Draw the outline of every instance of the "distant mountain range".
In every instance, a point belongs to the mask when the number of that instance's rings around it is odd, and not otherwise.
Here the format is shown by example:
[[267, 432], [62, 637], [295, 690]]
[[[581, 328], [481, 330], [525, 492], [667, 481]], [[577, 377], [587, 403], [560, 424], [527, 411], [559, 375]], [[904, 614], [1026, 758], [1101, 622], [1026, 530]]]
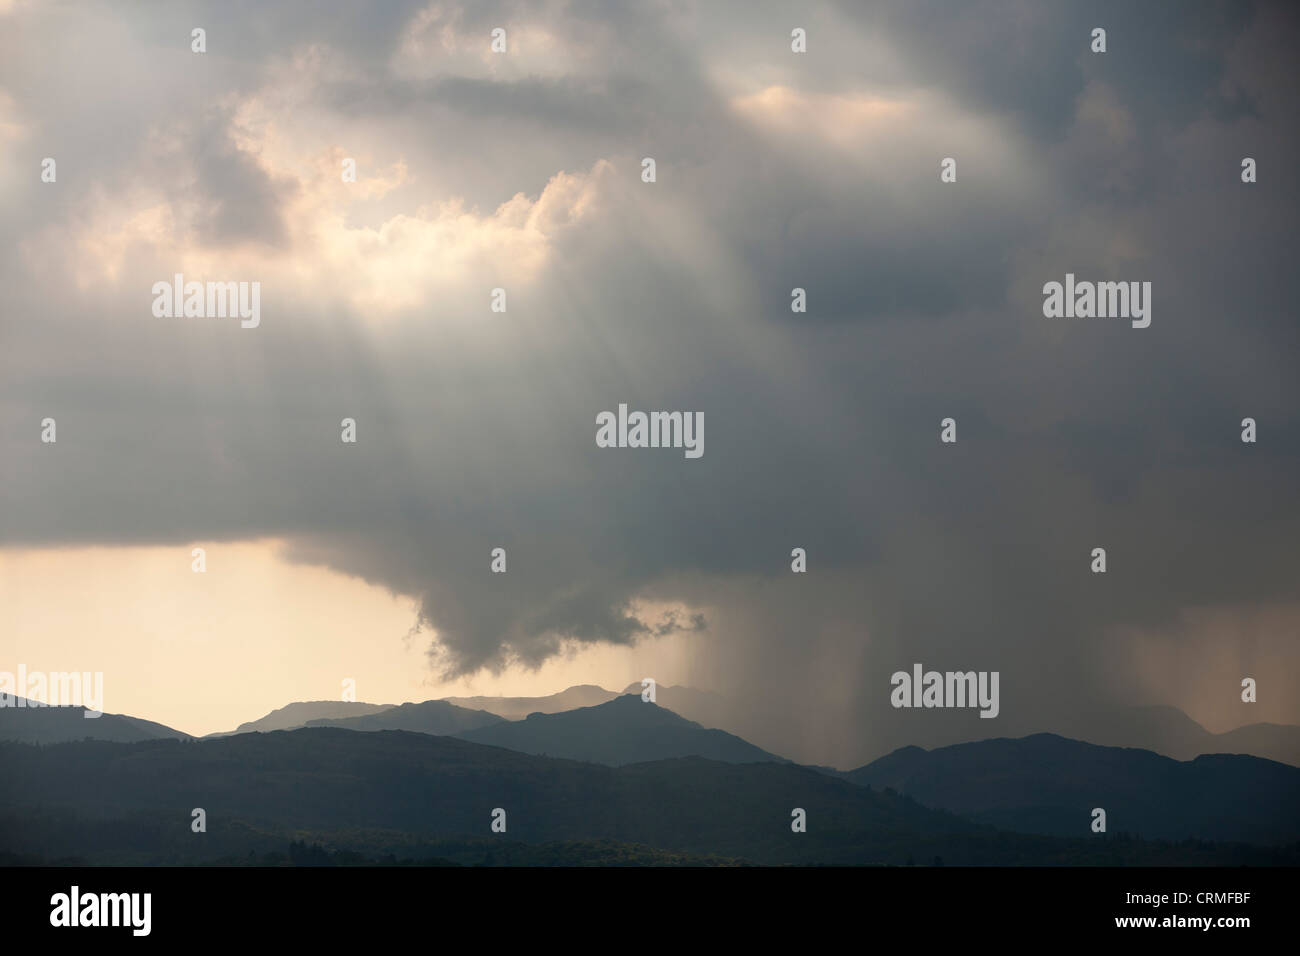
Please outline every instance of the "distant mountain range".
[[[455, 733], [488, 723], [468, 721], [462, 726], [454, 726], [452, 721], [413, 719], [409, 710], [392, 721], [379, 720], [346, 724], [340, 722], [358, 717], [375, 715], [395, 709], [398, 705], [332, 701], [293, 702], [256, 720], [240, 724], [234, 731], [213, 733], [207, 737], [227, 736], [233, 733], [265, 732], [311, 726], [342, 726], [354, 729], [405, 729], [428, 733]], [[423, 706], [439, 702], [469, 711], [485, 712], [509, 721], [521, 721], [534, 713], [555, 714], [603, 704], [625, 695], [642, 693], [641, 682], [633, 682], [621, 694], [595, 685], [575, 685], [555, 694], [537, 697], [505, 697], [495, 696], [449, 697], [417, 704], [400, 705], [407, 708]], [[712, 693], [679, 686], [661, 685], [656, 688], [656, 704], [707, 728], [719, 727], [724, 721], [729, 705], [727, 699]], [[441, 708], [427, 708], [432, 714]]]
[[[14, 860], [170, 863], [278, 859], [291, 842], [298, 860], [331, 858], [493, 861], [500, 842], [514, 845], [501, 859], [561, 862], [604, 860], [877, 863], [931, 862], [936, 856], [953, 863], [1274, 863], [1300, 855], [1300, 768], [1247, 755], [1201, 755], [1185, 763], [1145, 750], [1108, 747], [1048, 734], [973, 742], [928, 751], [909, 746], [849, 772], [797, 766], [736, 736], [673, 713], [666, 701], [709, 707], [711, 696], [683, 688], [657, 687], [657, 703], [644, 702], [635, 683], [626, 695], [556, 713], [533, 712], [519, 721], [441, 700], [393, 705], [322, 701], [290, 704], [229, 734], [198, 740], [162, 725], [119, 714], [86, 719], [82, 708], [0, 707], [0, 741], [0, 779], [0, 842]], [[1156, 709], [1135, 727], [1165, 729], [1165, 742], [1196, 740], [1196, 723]], [[509, 813], [509, 839], [493, 843], [487, 815], [498, 806]], [[209, 833], [192, 835], [188, 815], [193, 807], [209, 808]], [[1091, 833], [1093, 807], [1106, 809], [1107, 834]], [[789, 831], [794, 808], [808, 812], [807, 833]], [[588, 685], [565, 692], [570, 700], [609, 693]], [[304, 849], [306, 834], [330, 849]], [[1211, 841], [1177, 846], [1142, 841]]]
[[497, 697], [487, 696], [442, 698], [447, 702], [462, 707], [479, 710], [485, 710], [509, 720], [521, 720], [533, 713], [555, 713], [604, 703], [619, 695], [615, 692], [606, 690], [595, 685], [574, 685], [558, 693], [539, 697]]
[[[577, 685], [543, 697], [457, 697], [402, 705], [333, 701], [293, 702], [231, 731], [208, 734], [208, 738], [313, 726], [336, 726], [359, 730], [401, 729], [434, 734], [458, 734], [495, 725], [497, 720], [524, 721], [531, 714], [559, 714], [602, 705], [625, 696], [642, 694], [641, 682], [632, 682], [622, 694], [593, 685]], [[1054, 729], [1060, 736], [1105, 746], [1139, 748], [1185, 761], [1203, 754], [1229, 753], [1248, 754], [1300, 767], [1300, 726], [1254, 723], [1223, 733], [1213, 734], [1176, 708], [1156, 706], [1110, 710], [1080, 717]], [[741, 746], [722, 751], [704, 747], [709, 735], [695, 735], [693, 744], [649, 744], [643, 741], [620, 748], [594, 742], [579, 746], [577, 724], [554, 724], [534, 723], [523, 731], [496, 730], [492, 743], [534, 752], [619, 764], [660, 756], [711, 755], [726, 760], [750, 747], [760, 755], [751, 759], [782, 759], [736, 736], [724, 735]], [[165, 737], [184, 738], [189, 735], [157, 723], [123, 715], [106, 715], [98, 719], [82, 720], [79, 708], [0, 708], [0, 739], [45, 743], [92, 738], [127, 742]], [[656, 689], [656, 705], [704, 728], [723, 729], [740, 716], [726, 697], [686, 687], [659, 684]], [[394, 711], [388, 719], [359, 720]], [[1014, 736], [1030, 729], [1006, 728]]]
[[309, 701], [291, 703], [275, 710], [256, 720], [240, 724], [234, 731], [210, 734], [209, 737], [227, 736], [233, 734], [293, 729], [307, 725], [311, 720], [326, 719], [340, 719], [377, 713], [391, 708], [396, 705], [338, 701]]
[[96, 718], [85, 718], [86, 708], [70, 706], [46, 706], [22, 698], [12, 697], [13, 704], [0, 707], [0, 739], [41, 744], [90, 739], [124, 742], [131, 742], [165, 738], [191, 739], [189, 735], [157, 723], [130, 716], [105, 713]]
[[[534, 756], [450, 737], [392, 731], [361, 733], [322, 727], [189, 741], [153, 740], [127, 744], [85, 740], [43, 747], [0, 742], [0, 862], [146, 864], [245, 863], [289, 850], [290, 858], [436, 861], [469, 853], [481, 863], [495, 862], [492, 839], [508, 859], [562, 863], [593, 859], [716, 860], [777, 864], [1149, 864], [1293, 865], [1300, 857], [1296, 848], [1261, 848], [1244, 845], [1155, 843], [1093, 835], [1066, 838], [1003, 832], [918, 803], [906, 795], [876, 790], [786, 762], [726, 763], [693, 757], [616, 767]], [[1227, 758], [1197, 782], [1215, 789], [1252, 758]], [[207, 832], [192, 832], [192, 808], [206, 808]], [[493, 811], [506, 812], [507, 832], [492, 834]], [[795, 811], [806, 813], [806, 832], [794, 832]]]
[[526, 753], [601, 763], [615, 766], [669, 758], [693, 756], [730, 763], [770, 761], [788, 762], [724, 731], [704, 728], [654, 703], [643, 702], [638, 693], [625, 695], [598, 705], [555, 714], [534, 713], [520, 722], [503, 722], [456, 734], [463, 739]]
[[1247, 755], [1202, 755], [1184, 763], [1144, 750], [1104, 747], [1046, 733], [1017, 739], [992, 739], [929, 750], [908, 746], [842, 776], [849, 781], [874, 788], [888, 787], [929, 807], [948, 810], [971, 820], [1019, 832], [1072, 836], [1088, 833], [1094, 807], [1106, 810], [1108, 832], [1174, 840], [1193, 839], [1281, 844], [1300, 840], [1300, 768]]
[[485, 711], [460, 707], [443, 700], [432, 700], [419, 703], [407, 703], [368, 714], [337, 719], [317, 719], [306, 721], [309, 727], [327, 726], [356, 731], [400, 730], [437, 735], [447, 735], [500, 725], [510, 725], [502, 717]]
[[[596, 685], [575, 685], [555, 694], [539, 697], [448, 697], [443, 699], [458, 706], [488, 711], [510, 720], [522, 720], [534, 713], [553, 714], [599, 705], [629, 694], [641, 695], [642, 687], [640, 681], [629, 684], [622, 692], [607, 690]], [[719, 695], [682, 686], [658, 685], [655, 703], [691, 721], [695, 721], [708, 728], [722, 727], [726, 721], [731, 702]]]
[[1114, 710], [1091, 714], [1062, 726], [1059, 730], [1060, 735], [1102, 745], [1146, 749], [1180, 760], [1189, 760], [1199, 755], [1225, 753], [1248, 754], [1300, 767], [1300, 726], [1265, 723], [1249, 724], [1224, 733], [1213, 734], [1176, 707], [1150, 706]]

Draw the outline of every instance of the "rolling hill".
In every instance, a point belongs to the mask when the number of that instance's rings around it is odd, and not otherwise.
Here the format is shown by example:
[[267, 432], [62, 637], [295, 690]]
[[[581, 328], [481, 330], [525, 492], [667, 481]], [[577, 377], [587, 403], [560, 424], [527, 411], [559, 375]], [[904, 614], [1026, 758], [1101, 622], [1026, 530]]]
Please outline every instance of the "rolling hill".
[[1190, 760], [1202, 754], [1248, 754], [1300, 767], [1300, 726], [1266, 723], [1249, 724], [1223, 733], [1212, 733], [1179, 709], [1168, 706], [1146, 706], [1102, 712], [1069, 722], [1059, 732], [1064, 736], [1100, 745], [1146, 749], [1180, 760]]
[[0, 740], [45, 744], [88, 739], [124, 742], [131, 742], [166, 738], [189, 739], [189, 735], [158, 723], [124, 715], [105, 713], [96, 718], [85, 718], [86, 708], [70, 706], [43, 706], [20, 697], [24, 702], [24, 706], [10, 705], [0, 707]]
[[1044, 733], [1016, 739], [1000, 738], [933, 749], [906, 747], [842, 776], [859, 785], [892, 788], [926, 805], [1009, 830], [1064, 836], [1088, 834], [1093, 807], [1106, 809], [1108, 830], [1170, 840], [1194, 839], [1279, 844], [1300, 839], [1300, 768], [1247, 755], [1203, 755], [1185, 763], [1145, 750], [1104, 747]]
[[[1292, 864], [1294, 850], [1202, 845], [1177, 846], [1109, 838], [1067, 839], [1000, 832], [919, 804], [908, 797], [858, 786], [798, 765], [777, 762], [730, 764], [693, 757], [614, 767], [534, 756], [448, 737], [392, 731], [357, 733], [334, 728], [308, 728], [192, 741], [158, 740], [127, 744], [87, 740], [43, 747], [0, 742], [0, 843], [10, 860], [53, 863], [184, 864], [259, 859], [297, 846], [321, 844], [322, 853], [370, 858], [445, 859], [468, 840], [478, 861], [493, 862], [480, 847], [496, 839], [504, 860], [529, 857], [509, 849], [523, 843], [537, 848], [530, 858], [555, 864], [590, 858], [590, 846], [605, 841], [641, 848], [631, 856], [679, 855], [772, 864], [846, 864], [1145, 863]], [[193, 808], [207, 811], [207, 832], [191, 831]], [[506, 811], [507, 832], [492, 833], [493, 810]], [[794, 808], [806, 811], [807, 832], [790, 828]], [[627, 856], [615, 846], [600, 855]]]

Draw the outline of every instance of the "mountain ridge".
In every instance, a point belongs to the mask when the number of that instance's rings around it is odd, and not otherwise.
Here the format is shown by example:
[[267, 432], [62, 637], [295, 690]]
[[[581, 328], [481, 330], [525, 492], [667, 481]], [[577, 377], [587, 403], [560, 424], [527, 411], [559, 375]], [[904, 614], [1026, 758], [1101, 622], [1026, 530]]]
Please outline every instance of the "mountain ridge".
[[128, 715], [103, 713], [98, 717], [85, 717], [88, 708], [80, 706], [50, 706], [24, 698], [12, 697], [13, 702], [0, 707], [0, 740], [45, 744], [81, 740], [86, 738], [124, 742], [133, 742], [163, 738], [193, 739], [191, 735], [159, 723]]
[[723, 730], [705, 728], [658, 704], [642, 701], [639, 696], [624, 695], [601, 704], [554, 714], [533, 713], [521, 721], [507, 722], [457, 734], [459, 738], [534, 754], [581, 760], [616, 766], [677, 757], [698, 756], [730, 763], [775, 761], [789, 762]]
[[306, 727], [336, 727], [342, 729], [365, 732], [388, 730], [401, 730], [436, 735], [448, 735], [508, 722], [504, 718], [490, 712], [461, 707], [440, 699], [414, 703], [405, 703], [372, 713], [337, 719], [319, 719], [307, 721]]
[[[564, 844], [610, 841], [678, 854], [763, 864], [1100, 864], [1295, 865], [1295, 848], [1200, 843], [1175, 844], [1103, 837], [1065, 838], [1009, 833], [922, 805], [907, 795], [863, 787], [791, 763], [731, 764], [691, 757], [612, 767], [520, 753], [450, 737], [395, 731], [364, 733], [321, 727], [185, 741], [161, 739], [132, 743], [80, 741], [43, 746], [0, 742], [0, 821], [0, 844], [15, 859], [136, 865], [184, 865], [281, 852], [293, 841], [320, 842], [327, 850], [374, 859], [393, 855], [435, 858], [446, 841], [491, 841], [494, 809], [505, 810], [509, 826], [501, 841], [554, 847], [547, 859], [566, 863]], [[192, 807], [207, 807], [207, 830], [200, 836], [190, 829]], [[792, 830], [794, 808], [806, 812], [806, 833]]]
[[911, 796], [923, 804], [1016, 832], [1061, 836], [1088, 832], [1094, 807], [1106, 810], [1108, 830], [1161, 839], [1198, 839], [1278, 844], [1300, 839], [1300, 768], [1250, 755], [1204, 754], [1183, 762], [1145, 749], [1107, 747], [1047, 733], [1017, 738], [995, 738], [926, 750], [910, 745], [840, 776], [858, 785], [889, 788]]

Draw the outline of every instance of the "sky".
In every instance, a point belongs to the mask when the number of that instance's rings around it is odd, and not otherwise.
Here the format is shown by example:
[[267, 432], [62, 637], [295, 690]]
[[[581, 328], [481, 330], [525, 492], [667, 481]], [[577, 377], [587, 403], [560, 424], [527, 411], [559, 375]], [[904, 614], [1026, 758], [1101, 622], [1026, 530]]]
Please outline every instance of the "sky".
[[[1285, 4], [839, 3], [172, 3], [164, 7], [6, 1], [0, 21], [0, 670], [104, 670], [106, 707], [199, 733], [229, 729], [295, 699], [333, 699], [354, 678], [359, 699], [385, 703], [464, 693], [547, 694], [584, 681], [618, 689], [645, 676], [717, 692], [735, 702], [734, 731], [792, 759], [851, 767], [895, 748], [1050, 729], [1065, 719], [1134, 705], [1173, 704], [1216, 732], [1258, 721], [1300, 723], [1299, 444], [1294, 286], [1297, 12]], [[1000, 716], [892, 709], [889, 675], [914, 665], [1001, 673]], [[1151, 323], [1044, 317], [1043, 284], [1078, 279], [1151, 282]], [[705, 451], [597, 447], [596, 415], [619, 407], [702, 413]], [[260, 282], [260, 321], [154, 315], [152, 286], [180, 273], [189, 281]], [[1242, 678], [1258, 679], [1258, 701], [1241, 702]], [[791, 549], [806, 549], [807, 573], [791, 572]], [[1258, 441], [1240, 441], [1244, 417], [1257, 420]], [[791, 289], [806, 289], [807, 312], [791, 311]], [[1107, 549], [1107, 573], [1090, 570], [1095, 547]], [[1257, 182], [1242, 183], [1242, 158], [1257, 161]], [[942, 419], [956, 421], [957, 442], [940, 442]], [[496, 547], [508, 553], [506, 574], [489, 570]], [[340, 441], [342, 419], [357, 422], [357, 442]], [[793, 29], [806, 30], [807, 53], [791, 52]]]

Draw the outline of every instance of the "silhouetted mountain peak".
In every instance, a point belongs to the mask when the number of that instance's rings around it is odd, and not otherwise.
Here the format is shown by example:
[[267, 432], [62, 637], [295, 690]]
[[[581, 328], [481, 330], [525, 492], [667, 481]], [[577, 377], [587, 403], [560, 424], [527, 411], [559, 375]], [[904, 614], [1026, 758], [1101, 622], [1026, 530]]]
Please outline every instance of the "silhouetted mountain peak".
[[615, 765], [676, 757], [697, 756], [730, 763], [740, 763], [783, 760], [725, 731], [705, 728], [656, 703], [642, 701], [638, 695], [627, 694], [601, 704], [552, 714], [535, 713], [522, 720], [458, 734], [465, 739], [524, 752]]

